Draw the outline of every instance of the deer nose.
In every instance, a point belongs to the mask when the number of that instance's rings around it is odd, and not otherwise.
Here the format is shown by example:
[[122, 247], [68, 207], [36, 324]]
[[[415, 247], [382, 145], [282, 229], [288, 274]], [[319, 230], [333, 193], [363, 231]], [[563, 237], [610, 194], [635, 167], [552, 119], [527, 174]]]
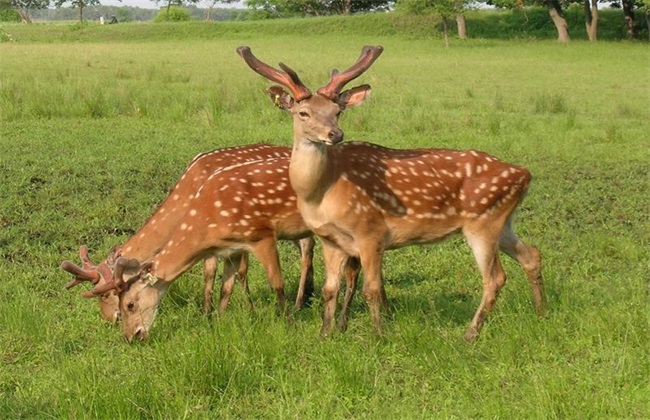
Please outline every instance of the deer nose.
[[328, 140], [332, 143], [330, 144], [335, 144], [339, 143], [344, 140], [343, 139], [344, 135], [343, 131], [339, 128], [333, 128], [328, 134]]
[[136, 330], [135, 335], [140, 341], [141, 341], [145, 340], [147, 336], [147, 332], [146, 331], [143, 327], [140, 327]]
[[125, 333], [123, 336], [124, 340], [128, 343], [132, 343], [134, 339], [138, 339], [140, 341], [144, 341], [147, 337], [147, 331], [143, 328], [145, 327], [138, 327], [134, 333], [132, 334]]

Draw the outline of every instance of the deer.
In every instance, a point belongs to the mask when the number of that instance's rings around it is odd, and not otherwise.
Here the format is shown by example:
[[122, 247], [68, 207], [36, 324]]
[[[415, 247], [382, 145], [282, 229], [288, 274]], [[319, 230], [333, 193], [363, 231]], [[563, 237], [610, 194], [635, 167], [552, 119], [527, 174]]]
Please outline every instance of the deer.
[[[131, 342], [136, 338], [143, 341], [148, 336], [162, 297], [171, 284], [194, 264], [207, 256], [217, 256], [233, 262], [225, 269], [224, 277], [228, 278], [233, 274], [227, 270], [238, 266], [243, 255], [250, 252], [261, 262], [272, 289], [276, 292], [280, 310], [284, 308], [283, 282], [276, 243], [278, 239], [295, 240], [313, 236], [296, 207], [296, 195], [288, 182], [289, 157], [278, 157], [231, 166], [217, 171], [210, 175], [196, 192], [186, 199], [188, 204], [186, 212], [158, 252], [149, 258], [139, 260], [124, 254], [115, 257], [112, 271], [108, 265], [102, 269], [104, 282], [86, 293], [93, 296], [99, 296], [114, 290], [119, 299], [123, 335], [126, 341]], [[360, 267], [356, 259], [345, 260], [346, 290], [346, 306], [353, 296]]]
[[[69, 289], [85, 282], [101, 285], [112, 276], [111, 271], [119, 255], [140, 260], [146, 260], [160, 251], [176, 227], [181, 223], [189, 205], [188, 197], [192, 197], [210, 175], [226, 167], [238, 164], [267, 158], [288, 157], [290, 153], [290, 148], [261, 143], [251, 145], [223, 148], [199, 154], [190, 161], [179, 180], [151, 217], [122, 245], [113, 249], [107, 259], [96, 265], [90, 260], [87, 247], [81, 246], [79, 253], [83, 266], [77, 266], [66, 260], [62, 265], [63, 269], [75, 275], [75, 279], [65, 286]], [[235, 279], [239, 280], [247, 295], [249, 307], [253, 307], [247, 282], [248, 256], [245, 252], [238, 259], [224, 259], [224, 281], [222, 282], [218, 312], [223, 313], [226, 309], [233, 290]], [[294, 309], [298, 311], [313, 292], [313, 251], [315, 243], [312, 237], [306, 237], [295, 242], [301, 253], [301, 275]], [[81, 295], [88, 298], [97, 298], [102, 318], [111, 323], [116, 323], [120, 317], [119, 300], [115, 290], [110, 290], [98, 296], [86, 291]], [[217, 270], [218, 260], [216, 256], [206, 256], [203, 269], [204, 287], [203, 312], [207, 314], [212, 313], [212, 293]]]
[[383, 292], [382, 264], [386, 250], [438, 242], [456, 233], [462, 234], [473, 253], [483, 281], [482, 299], [463, 337], [470, 342], [476, 340], [486, 317], [493, 309], [499, 292], [505, 284], [506, 277], [499, 258], [499, 250], [515, 259], [522, 267], [529, 281], [538, 314], [544, 313], [546, 306], [541, 269], [541, 255], [537, 248], [523, 242], [513, 231], [512, 215], [525, 196], [531, 180], [531, 173], [523, 167], [504, 162], [489, 154], [475, 150], [425, 149], [394, 149], [367, 142], [344, 142], [344, 133], [338, 124], [340, 114], [347, 109], [362, 104], [372, 91], [370, 85], [364, 84], [342, 91], [345, 86], [365, 72], [383, 52], [382, 46], [364, 46], [355, 64], [342, 72], [333, 70], [329, 81], [313, 93], [290, 67], [280, 62], [279, 70], [259, 60], [246, 45], [236, 51], [253, 71], [276, 84], [266, 89], [275, 106], [291, 114], [293, 121], [293, 142], [289, 168], [289, 180], [297, 196], [297, 206], [307, 226], [322, 240], [326, 273], [322, 291], [324, 311], [321, 334], [330, 335], [335, 314], [343, 262], [350, 257], [358, 258], [363, 272], [363, 292], [375, 331], [382, 335], [382, 311], [388, 308]]

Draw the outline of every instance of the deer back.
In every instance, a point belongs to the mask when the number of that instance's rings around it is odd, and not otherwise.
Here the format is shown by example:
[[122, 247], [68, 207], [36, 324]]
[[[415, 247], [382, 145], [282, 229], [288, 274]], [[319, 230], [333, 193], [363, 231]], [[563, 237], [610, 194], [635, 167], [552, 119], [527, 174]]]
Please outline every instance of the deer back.
[[286, 157], [290, 155], [290, 148], [265, 144], [249, 145], [219, 149], [197, 155], [189, 164], [177, 183], [173, 186], [166, 198], [146, 222], [120, 249], [120, 254], [140, 260], [148, 259], [160, 250], [185, 214], [194, 195], [208, 178], [217, 170], [247, 162], [279, 157]]

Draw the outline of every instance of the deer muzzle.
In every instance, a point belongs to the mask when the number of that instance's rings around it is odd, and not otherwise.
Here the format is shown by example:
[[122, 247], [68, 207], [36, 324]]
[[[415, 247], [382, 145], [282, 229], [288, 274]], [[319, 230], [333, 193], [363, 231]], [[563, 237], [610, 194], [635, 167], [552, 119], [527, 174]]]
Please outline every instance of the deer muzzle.
[[331, 130], [330, 131], [327, 136], [328, 138], [328, 144], [334, 145], [339, 143], [343, 141], [344, 137], [344, 133], [343, 132], [340, 128], [336, 127]]

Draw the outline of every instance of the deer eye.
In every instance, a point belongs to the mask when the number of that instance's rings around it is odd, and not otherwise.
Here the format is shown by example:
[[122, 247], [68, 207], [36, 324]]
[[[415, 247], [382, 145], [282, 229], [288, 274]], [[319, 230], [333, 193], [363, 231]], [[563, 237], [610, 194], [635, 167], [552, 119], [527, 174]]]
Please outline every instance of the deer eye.
[[133, 302], [129, 302], [126, 306], [128, 311], [132, 312], [133, 311], [135, 307], [135, 303]]
[[306, 119], [310, 117], [309, 113], [308, 113], [304, 111], [300, 111], [298, 114], [300, 118]]

